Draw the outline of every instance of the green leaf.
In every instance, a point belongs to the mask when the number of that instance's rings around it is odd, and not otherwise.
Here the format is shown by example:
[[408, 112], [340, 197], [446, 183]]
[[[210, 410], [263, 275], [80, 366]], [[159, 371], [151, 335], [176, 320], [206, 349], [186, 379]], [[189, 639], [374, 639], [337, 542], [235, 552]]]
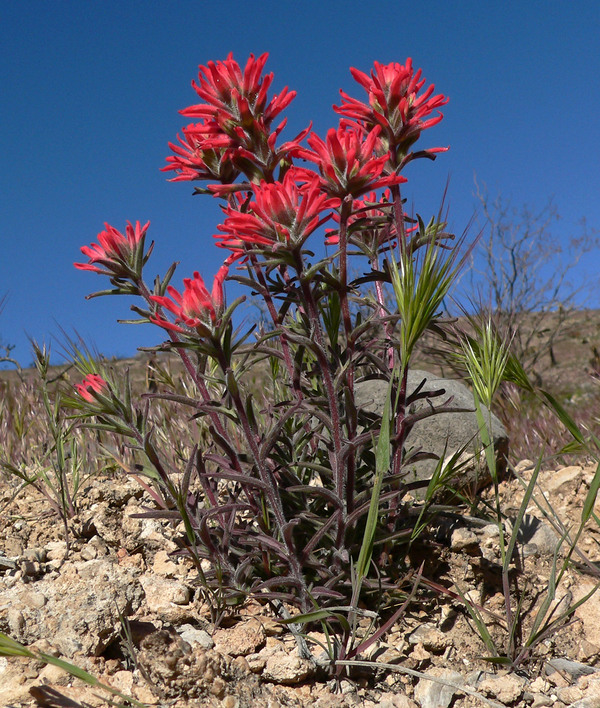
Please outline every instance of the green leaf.
[[600, 463], [599, 463], [593, 478], [582, 509], [582, 522], [583, 524], [587, 522], [591, 516], [594, 509], [595, 503], [600, 485]]
[[346, 617], [338, 613], [334, 612], [333, 609], [322, 609], [313, 611], [306, 613], [294, 615], [288, 618], [277, 620], [284, 624], [303, 624], [325, 620], [333, 618], [340, 622], [342, 628], [346, 631], [350, 631], [350, 626]]
[[379, 503], [383, 478], [390, 466], [390, 435], [391, 413], [391, 395], [394, 378], [393, 374], [388, 387], [382, 417], [381, 428], [376, 450], [376, 466], [374, 482], [366, 524], [356, 569], [359, 584], [366, 577], [373, 550], [377, 521], [379, 514]]

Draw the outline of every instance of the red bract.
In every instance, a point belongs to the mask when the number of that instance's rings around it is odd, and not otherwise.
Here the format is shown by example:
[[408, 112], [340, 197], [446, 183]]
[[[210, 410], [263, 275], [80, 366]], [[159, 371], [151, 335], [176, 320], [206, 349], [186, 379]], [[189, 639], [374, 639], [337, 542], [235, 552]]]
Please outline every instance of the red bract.
[[79, 395], [85, 400], [89, 402], [94, 402], [96, 399], [92, 392], [101, 393], [108, 390], [108, 384], [102, 377], [96, 374], [90, 374], [79, 384], [75, 384], [75, 388]]
[[[129, 267], [133, 265], [138, 248], [143, 247], [144, 240], [150, 221], [142, 227], [138, 220], [134, 228], [129, 221], [126, 227], [126, 236], [105, 222], [106, 230], [99, 233], [97, 238], [100, 243], [81, 247], [82, 253], [90, 258], [89, 263], [74, 263], [75, 267], [82, 270], [87, 270], [105, 274], [129, 275]], [[101, 268], [93, 264], [100, 264]]]
[[[204, 122], [190, 125], [183, 129], [183, 138], [178, 136], [180, 146], [170, 142], [169, 147], [176, 154], [167, 157], [167, 166], [163, 167], [162, 171], [177, 170], [179, 174], [170, 181], [184, 181], [206, 179], [220, 180], [224, 183], [232, 183], [240, 173], [231, 162], [232, 152], [228, 147], [231, 141], [226, 135], [221, 142], [226, 143], [225, 147], [216, 145], [217, 139], [207, 137], [213, 132], [211, 127]], [[209, 143], [213, 147], [206, 147]]]
[[199, 66], [199, 85], [193, 80], [192, 85], [196, 92], [207, 103], [192, 106], [181, 111], [182, 116], [206, 118], [215, 120], [224, 128], [227, 120], [244, 123], [260, 115], [268, 125], [284, 109], [290, 104], [297, 92], [285, 88], [267, 104], [267, 92], [273, 80], [273, 72], [260, 78], [269, 53], [264, 53], [257, 59], [251, 54], [243, 71], [230, 53], [225, 61], [210, 62], [205, 66]]
[[237, 251], [254, 246], [272, 247], [276, 244], [299, 246], [323, 223], [329, 218], [330, 214], [322, 213], [339, 205], [339, 199], [329, 197], [319, 189], [319, 178], [313, 172], [311, 179], [307, 181], [304, 170], [290, 167], [282, 182], [267, 183], [263, 182], [253, 188], [253, 199], [247, 207], [247, 212], [231, 206], [224, 209], [226, 216], [225, 222], [217, 227], [224, 233], [216, 236], [219, 246]]
[[307, 140], [312, 150], [297, 148], [293, 150], [293, 155], [312, 162], [316, 164], [321, 175], [320, 183], [323, 190], [330, 195], [342, 199], [348, 195], [359, 196], [370, 190], [406, 182], [405, 178], [398, 175], [387, 175], [383, 174], [389, 155], [388, 151], [379, 155], [375, 154], [381, 130], [380, 126], [376, 126], [368, 133], [359, 126], [349, 126], [341, 124], [337, 129], [329, 129], [326, 142], [313, 132]]
[[271, 127], [274, 118], [293, 100], [295, 93], [286, 87], [269, 101], [267, 93], [273, 79], [273, 73], [261, 76], [268, 54], [263, 54], [257, 60], [251, 55], [243, 72], [230, 53], [226, 61], [210, 62], [199, 69], [199, 84], [192, 82], [194, 89], [207, 103], [192, 106], [181, 111], [184, 116], [202, 118], [201, 122], [184, 128], [184, 137], [179, 139], [180, 145], [169, 143], [175, 155], [167, 158], [168, 165], [162, 170], [176, 170], [180, 173], [173, 181], [204, 179], [217, 179], [223, 184], [232, 183], [239, 172], [243, 172], [250, 181], [257, 183], [263, 179], [272, 181], [275, 170], [282, 162], [288, 162], [290, 150], [299, 146], [300, 141], [309, 133], [310, 127], [277, 149], [276, 142], [286, 123], [284, 118], [273, 131]]
[[192, 329], [201, 328], [205, 330], [207, 325], [216, 322], [218, 315], [222, 312], [224, 304], [223, 284], [229, 270], [233, 257], [229, 257], [219, 270], [215, 277], [211, 294], [207, 289], [203, 279], [198, 272], [194, 272], [193, 278], [185, 278], [183, 295], [179, 293], [174, 287], [168, 286], [167, 291], [171, 297], [151, 295], [150, 299], [175, 315], [176, 319], [175, 324], [159, 316], [151, 316], [150, 321], [166, 329], [178, 332], [185, 333], [184, 329], [176, 323], [181, 323]]
[[[382, 130], [382, 139], [389, 149], [398, 150], [404, 156], [409, 148], [418, 138], [421, 131], [440, 122], [444, 116], [440, 113], [432, 118], [423, 120], [436, 109], [446, 104], [449, 99], [441, 94], [433, 96], [434, 85], [429, 86], [422, 95], [418, 96], [425, 83], [425, 79], [421, 79], [421, 69], [414, 73], [410, 57], [404, 65], [397, 63], [384, 65], [376, 62], [370, 76], [354, 68], [351, 69], [352, 76], [368, 92], [368, 104], [359, 101], [340, 91], [343, 101], [341, 107], [334, 106], [334, 110], [342, 115], [355, 120], [369, 131], [375, 126], [380, 126]], [[445, 150], [444, 148], [433, 148], [426, 152], [437, 152]]]

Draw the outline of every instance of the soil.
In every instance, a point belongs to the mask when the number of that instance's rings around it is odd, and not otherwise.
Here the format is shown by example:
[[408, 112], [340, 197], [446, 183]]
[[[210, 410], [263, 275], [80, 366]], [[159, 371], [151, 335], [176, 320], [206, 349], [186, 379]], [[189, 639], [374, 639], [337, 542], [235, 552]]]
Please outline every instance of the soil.
[[[413, 603], [385, 637], [368, 648], [360, 664], [333, 678], [323, 654], [324, 635], [312, 631], [307, 639], [312, 659], [301, 658], [294, 634], [268, 606], [252, 601], [232, 611], [212, 612], [191, 562], [174, 554], [180, 529], [155, 519], [138, 519], [133, 516], [153, 501], [134, 479], [92, 476], [80, 492], [78, 514], [69, 524], [69, 535], [42, 495], [29, 487], [15, 496], [14, 480], [0, 482], [0, 630], [34, 650], [61, 657], [143, 704], [176, 708], [270, 706], [383, 706], [387, 708], [465, 708], [484, 705], [508, 706], [600, 708], [600, 593], [579, 606], [578, 601], [593, 592], [600, 578], [600, 500], [581, 535], [559, 584], [554, 589], [554, 569], [565, 564], [568, 542], [560, 543], [561, 537], [575, 537], [584, 505], [597, 465], [581, 460], [568, 466], [544, 465], [524, 519], [508, 575], [513, 599], [510, 611], [523, 619], [514, 643], [524, 646], [541, 617], [554, 624], [514, 667], [488, 661], [492, 643], [502, 655], [508, 645], [498, 525], [482, 520], [486, 503], [493, 507], [493, 490], [483, 492], [459, 516], [442, 510], [433, 530], [433, 540], [422, 553], [417, 546], [409, 560], [416, 572], [424, 561], [422, 580]], [[25, 658], [0, 656], [0, 706], [20, 708], [27, 706], [85, 707], [111, 705], [107, 692], [90, 687], [56, 667]], [[600, 313], [581, 313], [581, 331], [555, 348], [556, 366], [544, 369], [554, 388], [584, 396], [599, 387], [589, 379], [589, 369], [600, 369], [592, 347], [599, 346]], [[508, 537], [533, 471], [534, 463], [524, 460], [515, 466], [520, 478], [510, 477], [499, 484], [500, 509], [509, 520], [503, 528]], [[122, 362], [144, 386], [147, 356]], [[482, 614], [489, 637], [488, 646], [483, 640], [467, 604]], [[358, 633], [368, 634], [370, 619], [365, 616]], [[3, 379], [17, 381], [17, 372], [1, 371]]]
[[[483, 658], [491, 655], [466, 608], [465, 600], [494, 614], [484, 616], [489, 635], [501, 651], [507, 641], [501, 578], [498, 528], [465, 509], [463, 518], [441, 514], [436, 525], [434, 551], [421, 558], [417, 550], [411, 560], [416, 569], [424, 559], [423, 581], [416, 599], [392, 630], [361, 657], [365, 663], [334, 679], [328, 673], [322, 650], [324, 636], [312, 631], [307, 642], [315, 660], [301, 659], [294, 636], [267, 607], [252, 601], [232, 612], [212, 613], [189, 560], [173, 555], [177, 530], [165, 522], [131, 516], [152, 502], [135, 480], [95, 477], [81, 493], [79, 515], [71, 522], [68, 544], [62, 524], [48, 512], [47, 500], [29, 487], [14, 498], [7, 484], [0, 499], [0, 630], [38, 651], [59, 655], [128, 695], [146, 704], [190, 708], [197, 706], [375, 706], [459, 708], [482, 705], [545, 706], [600, 706], [600, 625], [600, 608], [595, 596], [576, 609], [568, 621], [543, 638], [516, 668], [492, 664]], [[510, 581], [521, 592], [523, 624], [518, 642], [526, 641], [551, 587], [553, 567], [564, 559], [564, 543], [555, 556], [562, 525], [574, 536], [596, 467], [583, 464], [541, 471], [536, 496], [541, 509], [530, 499], [511, 570]], [[0, 658], [0, 706], [110, 706], [99, 688], [90, 688], [61, 670], [25, 658]], [[581, 556], [575, 553], [551, 601], [555, 618], [595, 588], [600, 572], [600, 526], [592, 519], [580, 539]], [[526, 461], [517, 466], [521, 479], [509, 478], [500, 484], [501, 509], [514, 520], [534, 465]], [[367, 633], [369, 622], [366, 618], [359, 631]], [[490, 490], [478, 502], [494, 499]]]

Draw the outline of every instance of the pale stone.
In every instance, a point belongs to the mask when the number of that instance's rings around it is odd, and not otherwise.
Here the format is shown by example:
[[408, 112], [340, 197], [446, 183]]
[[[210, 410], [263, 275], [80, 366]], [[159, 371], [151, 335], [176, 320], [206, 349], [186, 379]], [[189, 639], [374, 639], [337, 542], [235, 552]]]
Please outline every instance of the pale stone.
[[415, 699], [422, 708], [448, 708], [458, 690], [452, 686], [447, 684], [464, 685], [464, 679], [461, 674], [450, 669], [436, 668], [432, 668], [425, 672], [425, 675], [440, 679], [445, 683], [442, 683], [424, 678], [420, 679], [415, 689]]
[[245, 656], [256, 653], [259, 649], [265, 643], [266, 637], [265, 629], [260, 621], [256, 619], [252, 619], [240, 623], [229, 629], [218, 630], [214, 633], [213, 638], [216, 650], [233, 656]]
[[263, 680], [271, 681], [280, 684], [292, 685], [297, 684], [307, 679], [313, 672], [313, 667], [310, 662], [295, 655], [291, 655], [283, 652], [276, 652], [268, 657], [263, 672]]
[[546, 473], [542, 477], [540, 484], [541, 487], [551, 493], [566, 493], [573, 490], [582, 479], [583, 475], [583, 470], [581, 466], [570, 466]]
[[178, 565], [172, 561], [166, 551], [158, 551], [155, 556], [153, 563], [153, 571], [159, 575], [173, 577], [178, 573]]
[[485, 695], [496, 697], [502, 704], [511, 704], [517, 701], [522, 695], [524, 684], [523, 680], [512, 674], [498, 676], [490, 676], [486, 678], [479, 683], [477, 688]]

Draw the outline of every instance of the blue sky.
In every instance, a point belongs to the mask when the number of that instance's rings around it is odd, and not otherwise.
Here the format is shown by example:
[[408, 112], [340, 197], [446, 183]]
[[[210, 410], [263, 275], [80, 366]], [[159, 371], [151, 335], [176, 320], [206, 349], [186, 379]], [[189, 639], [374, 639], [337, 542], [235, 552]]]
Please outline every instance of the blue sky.
[[[590, 226], [600, 228], [600, 51], [600, 4], [597, 0], [493, 2], [479, 0], [357, 3], [337, 0], [303, 2], [215, 3], [183, 0], [150, 3], [127, 0], [37, 2], [23, 0], [0, 3], [0, 91], [3, 106], [0, 116], [2, 166], [0, 180], [0, 293], [8, 296], [0, 318], [0, 341], [17, 345], [13, 353], [24, 366], [31, 361], [28, 335], [59, 350], [60, 331], [77, 332], [106, 355], [131, 356], [138, 345], [151, 345], [163, 340], [158, 327], [118, 325], [116, 319], [129, 317], [129, 300], [114, 297], [84, 301], [85, 294], [106, 286], [101, 276], [74, 270], [72, 263], [83, 259], [78, 248], [94, 241], [105, 220], [121, 230], [127, 220], [151, 221], [149, 236], [157, 242], [147, 275], [163, 272], [174, 259], [181, 262], [174, 285], [197, 269], [210, 280], [224, 254], [212, 244], [220, 214], [216, 200], [191, 196], [192, 184], [166, 182], [169, 175], [159, 171], [169, 153], [167, 144], [188, 121], [176, 111], [199, 101], [190, 86], [200, 64], [225, 57], [231, 51], [241, 64], [252, 53], [270, 52], [267, 70], [275, 73], [274, 90], [287, 85], [299, 94], [288, 110], [290, 137], [312, 120], [320, 135], [337, 120], [330, 107], [338, 102], [340, 87], [362, 100], [364, 92], [349, 76], [350, 65], [368, 72], [375, 60], [386, 63], [411, 58], [438, 91], [450, 97], [442, 123], [423, 134], [422, 147], [448, 145], [452, 148], [433, 163], [422, 161], [409, 166], [404, 194], [424, 217], [436, 212], [448, 176], [451, 226], [460, 234], [476, 208], [474, 175], [496, 193], [540, 209], [552, 195], [559, 210], [561, 235], [576, 234], [578, 219], [586, 217]], [[592, 274], [600, 263], [596, 253], [585, 260]]]

